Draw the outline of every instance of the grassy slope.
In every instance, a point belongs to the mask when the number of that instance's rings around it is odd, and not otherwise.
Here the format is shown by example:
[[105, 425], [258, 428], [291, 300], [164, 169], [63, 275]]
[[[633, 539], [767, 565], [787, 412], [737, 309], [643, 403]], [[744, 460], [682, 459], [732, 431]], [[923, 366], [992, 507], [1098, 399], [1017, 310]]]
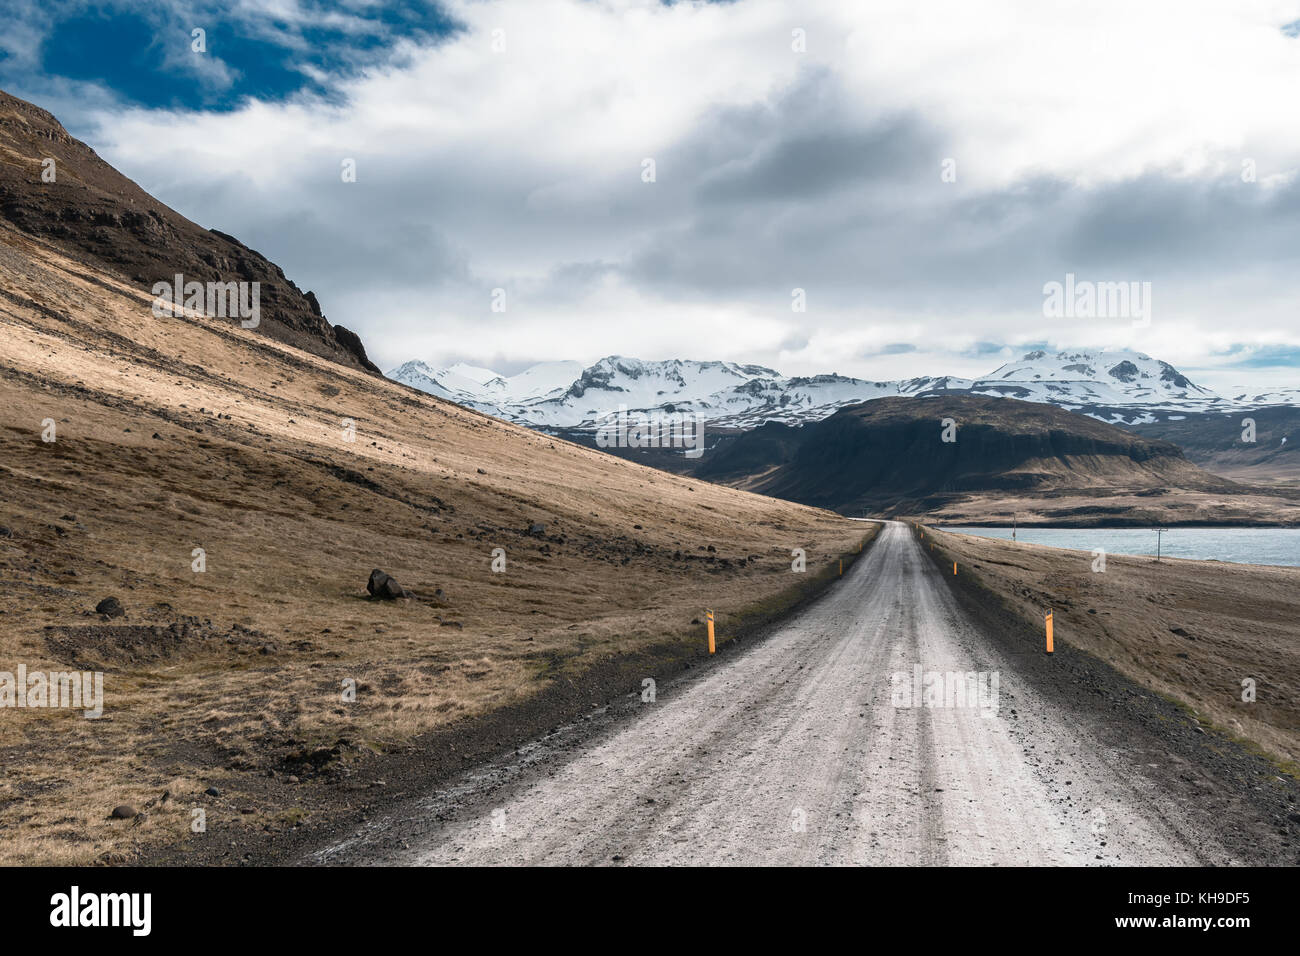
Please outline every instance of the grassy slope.
[[[1300, 758], [1300, 584], [1300, 568], [1269, 567], [1202, 561], [1107, 555], [1104, 573], [1093, 572], [1093, 553], [955, 534], [925, 527], [926, 539], [935, 545], [945, 570], [956, 559], [962, 583], [988, 589], [1035, 629], [1043, 630], [1044, 609], [1053, 608], [1055, 637], [1112, 664], [1130, 678], [1189, 707], [1203, 719], [1260, 748], [1293, 773]], [[1242, 682], [1246, 677], [1256, 681], [1256, 702], [1242, 702]]]
[[[822, 512], [665, 474], [496, 421], [253, 335], [224, 320], [152, 318], [145, 291], [88, 271], [18, 233], [0, 229], [0, 524], [14, 533], [0, 539], [0, 670], [102, 666], [106, 671], [106, 719], [91, 722], [66, 711], [0, 710], [0, 862], [81, 861], [188, 833], [190, 799], [211, 783], [225, 787], [244, 773], [302, 765], [293, 804], [308, 806], [312, 767], [300, 759], [322, 747], [384, 749], [526, 699], [611, 658], [664, 645], [699, 646], [705, 606], [718, 610], [720, 633], [798, 598], [789, 551], [808, 549], [810, 579], [857, 546], [866, 529]], [[371, 568], [382, 567], [419, 596], [411, 602], [370, 603], [364, 589]], [[165, 790], [173, 794], [138, 825], [104, 819], [116, 803], [147, 804]], [[91, 610], [108, 594], [119, 597], [129, 614], [107, 626]], [[340, 701], [341, 681], [351, 678], [362, 688], [355, 704]], [[491, 572], [491, 551], [505, 548], [507, 572]], [[207, 572], [191, 571], [192, 549], [206, 549]], [[57, 442], [41, 442], [42, 420], [58, 422]], [[343, 418], [356, 421], [355, 442], [344, 442]], [[545, 523], [545, 537], [526, 534], [531, 522]]]

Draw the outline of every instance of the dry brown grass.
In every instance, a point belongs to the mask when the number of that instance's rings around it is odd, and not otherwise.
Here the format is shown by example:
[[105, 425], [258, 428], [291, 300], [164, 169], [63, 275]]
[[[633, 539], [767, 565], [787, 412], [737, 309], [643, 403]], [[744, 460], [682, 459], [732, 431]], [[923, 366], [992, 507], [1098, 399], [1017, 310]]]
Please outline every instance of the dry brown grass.
[[[14, 530], [0, 541], [0, 670], [102, 667], [106, 672], [106, 717], [93, 722], [66, 711], [0, 710], [0, 863], [79, 862], [126, 853], [135, 844], [172, 840], [189, 826], [188, 796], [237, 774], [263, 771], [269, 756], [349, 739], [357, 747], [387, 748], [466, 715], [481, 714], [539, 692], [560, 668], [571, 675], [602, 659], [668, 640], [699, 641], [704, 607], [715, 607], [723, 624], [790, 586], [790, 549], [806, 548], [810, 574], [855, 547], [865, 529], [826, 513], [658, 472], [496, 421], [272, 342], [225, 320], [151, 317], [148, 292], [88, 270], [5, 228], [0, 239], [0, 523]], [[45, 629], [99, 625], [93, 606], [108, 594], [120, 598], [129, 616], [110, 623], [158, 627], [158, 639], [120, 647], [112, 631], [62, 634]], [[418, 596], [408, 603], [367, 601], [364, 586], [372, 567], [382, 567]], [[173, 799], [152, 806], [144, 823], [105, 820], [115, 803], [144, 806], [170, 788]], [[341, 702], [341, 682], [350, 677], [362, 688], [356, 704]], [[280, 819], [293, 809], [251, 806], [253, 819]], [[508, 554], [505, 574], [489, 571], [496, 546]], [[57, 442], [41, 442], [42, 419], [57, 421]], [[206, 550], [207, 572], [191, 571], [192, 549]], [[193, 619], [189, 632], [166, 638], [167, 626]], [[546, 524], [546, 541], [524, 533], [534, 520]], [[343, 441], [343, 419], [355, 420], [356, 442]]]
[[[1300, 753], [1300, 568], [1244, 565], [1213, 561], [1107, 555], [1104, 573], [1093, 572], [1093, 553], [951, 533], [927, 527], [924, 533], [1027, 620], [1042, 621], [1045, 607], [1053, 608], [1055, 637], [1110, 663], [1131, 678], [1187, 706], [1222, 729], [1252, 743], [1294, 772]], [[1256, 681], [1256, 702], [1242, 702], [1243, 678]]]

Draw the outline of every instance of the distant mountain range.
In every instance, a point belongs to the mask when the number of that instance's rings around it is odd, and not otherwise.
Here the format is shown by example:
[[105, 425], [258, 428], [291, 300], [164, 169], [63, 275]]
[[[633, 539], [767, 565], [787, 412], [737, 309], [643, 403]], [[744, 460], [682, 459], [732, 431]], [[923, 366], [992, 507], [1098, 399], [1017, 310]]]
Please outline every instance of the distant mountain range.
[[945, 376], [874, 382], [833, 374], [789, 378], [763, 366], [687, 360], [649, 361], [612, 355], [585, 369], [577, 362], [546, 362], [511, 377], [463, 364], [437, 370], [416, 360], [389, 371], [389, 378], [503, 419], [543, 429], [585, 430], [620, 409], [701, 414], [714, 428], [752, 429], [768, 421], [795, 424], [824, 420], [839, 409], [876, 398], [957, 395], [1004, 397], [1049, 404], [1107, 422], [1129, 426], [1179, 420], [1188, 415], [1277, 406], [1300, 406], [1300, 388], [1266, 391], [1236, 390], [1226, 397], [1194, 383], [1171, 365], [1136, 351], [1032, 351], [976, 380]]

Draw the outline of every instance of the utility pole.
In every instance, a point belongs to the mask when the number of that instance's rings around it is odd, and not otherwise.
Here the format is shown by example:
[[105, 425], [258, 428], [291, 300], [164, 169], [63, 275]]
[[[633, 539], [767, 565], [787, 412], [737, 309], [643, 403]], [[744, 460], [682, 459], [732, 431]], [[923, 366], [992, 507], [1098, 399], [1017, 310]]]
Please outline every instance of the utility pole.
[[1155, 529], [1158, 538], [1157, 559], [1157, 563], [1159, 563], [1161, 559], [1161, 550], [1162, 534], [1169, 529], [1162, 528]]
[[1017, 512], [1013, 512], [1013, 542], [1016, 541], [1017, 533]]

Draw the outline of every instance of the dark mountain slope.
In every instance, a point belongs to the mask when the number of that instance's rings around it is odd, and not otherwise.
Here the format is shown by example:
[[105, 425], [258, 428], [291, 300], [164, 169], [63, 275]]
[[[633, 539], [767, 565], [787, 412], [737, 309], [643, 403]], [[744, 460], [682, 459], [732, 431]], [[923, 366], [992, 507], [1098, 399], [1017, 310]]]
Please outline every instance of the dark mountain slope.
[[[227, 234], [202, 228], [161, 203], [101, 159], [89, 146], [72, 137], [50, 113], [0, 90], [0, 217], [24, 232], [93, 267], [114, 272], [146, 290], [181, 273], [187, 281], [260, 282], [261, 333], [328, 359], [379, 374], [379, 369], [369, 361], [359, 337], [346, 328], [329, 324], [312, 292], [303, 292], [273, 263]], [[54, 159], [55, 182], [43, 181], [44, 160]]]
[[792, 426], [769, 420], [757, 428], [731, 436], [726, 436], [727, 440], [711, 442], [709, 453], [701, 457], [693, 473], [697, 477], [713, 481], [725, 481], [730, 478], [756, 476], [792, 460], [805, 439], [812, 431], [812, 426]]
[[[1134, 433], [1147, 438], [1158, 438], [1178, 444], [1190, 460], [1201, 466], [1242, 481], [1254, 482], [1283, 481], [1295, 482], [1300, 475], [1300, 409], [1283, 406], [1229, 412], [1212, 412], [1188, 415], [1181, 418], [1126, 426]], [[1246, 441], [1247, 434], [1244, 422], [1248, 419], [1254, 421], [1254, 441]]]
[[[1142, 438], [1120, 428], [1051, 406], [1003, 398], [946, 396], [929, 398], [883, 398], [844, 409], [826, 419], [778, 437], [752, 433], [734, 441], [707, 465], [710, 473], [762, 493], [843, 511], [871, 510], [905, 513], [927, 510], [935, 502], [956, 495], [996, 492], [1032, 494], [1069, 490], [1161, 491], [1170, 489], [1231, 494], [1238, 486], [1196, 468], [1172, 443]], [[943, 442], [944, 419], [955, 422], [955, 441]]]

